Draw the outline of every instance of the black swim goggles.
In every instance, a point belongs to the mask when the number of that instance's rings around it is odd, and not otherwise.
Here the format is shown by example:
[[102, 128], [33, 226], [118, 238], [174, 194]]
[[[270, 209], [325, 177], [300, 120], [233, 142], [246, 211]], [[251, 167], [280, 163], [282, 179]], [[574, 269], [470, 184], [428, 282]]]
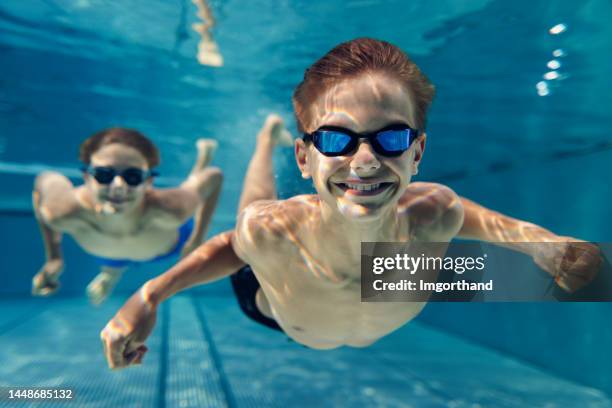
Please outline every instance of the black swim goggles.
[[141, 184], [150, 177], [156, 176], [159, 174], [155, 171], [145, 170], [138, 168], [130, 168], [120, 171], [110, 167], [97, 166], [95, 167], [88, 166], [81, 169], [95, 178], [97, 182], [104, 185], [107, 185], [111, 183], [117, 175], [121, 176], [127, 185], [134, 187]]
[[324, 126], [312, 133], [303, 133], [303, 141], [312, 141], [316, 149], [324, 155], [330, 157], [346, 155], [352, 152], [356, 149], [361, 138], [367, 139], [377, 154], [389, 157], [396, 157], [407, 151], [415, 139], [419, 136], [421, 132], [404, 124], [394, 124], [372, 133], [357, 133], [345, 128], [330, 126]]

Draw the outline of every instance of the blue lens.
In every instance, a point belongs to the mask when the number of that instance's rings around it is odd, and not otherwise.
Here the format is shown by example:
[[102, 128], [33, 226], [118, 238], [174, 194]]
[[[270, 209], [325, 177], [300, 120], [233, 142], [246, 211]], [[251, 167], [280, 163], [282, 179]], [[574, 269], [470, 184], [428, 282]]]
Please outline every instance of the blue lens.
[[386, 151], [391, 152], [401, 152], [405, 151], [409, 148], [410, 144], [411, 135], [412, 131], [409, 129], [401, 129], [397, 130], [386, 130], [381, 132], [377, 134], [376, 140]]
[[150, 173], [137, 168], [129, 168], [121, 172], [119, 172], [113, 168], [107, 167], [95, 167], [88, 170], [87, 171], [95, 178], [98, 183], [105, 185], [112, 183], [112, 182], [118, 173], [128, 185], [133, 187], [142, 183], [146, 177], [154, 175], [153, 171]]
[[142, 183], [145, 177], [143, 170], [135, 168], [129, 168], [122, 173], [122, 176], [126, 183], [131, 186], [136, 186]]
[[317, 149], [323, 153], [338, 153], [343, 151], [348, 146], [351, 141], [351, 137], [348, 135], [339, 131], [327, 130], [321, 130], [314, 133], [313, 141]]
[[90, 172], [98, 183], [103, 184], [110, 184], [114, 178], [116, 174], [114, 169], [110, 168], [100, 167], [94, 167]]

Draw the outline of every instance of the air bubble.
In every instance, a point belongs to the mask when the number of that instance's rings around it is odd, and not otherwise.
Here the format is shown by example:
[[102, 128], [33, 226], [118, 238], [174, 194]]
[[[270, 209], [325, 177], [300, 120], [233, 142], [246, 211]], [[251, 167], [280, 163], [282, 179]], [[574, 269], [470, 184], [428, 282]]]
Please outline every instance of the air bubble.
[[553, 56], [557, 58], [566, 56], [567, 55], [565, 51], [562, 49], [555, 49], [552, 54], [553, 54]]
[[557, 35], [566, 31], [567, 27], [565, 24], [561, 23], [554, 26], [549, 29], [549, 33], [552, 35]]
[[536, 84], [537, 92], [539, 96], [545, 96], [549, 94], [550, 93], [547, 82], [545, 81], [541, 81]]
[[547, 80], [554, 80], [559, 78], [559, 73], [555, 71], [549, 71], [543, 75], [543, 78]]

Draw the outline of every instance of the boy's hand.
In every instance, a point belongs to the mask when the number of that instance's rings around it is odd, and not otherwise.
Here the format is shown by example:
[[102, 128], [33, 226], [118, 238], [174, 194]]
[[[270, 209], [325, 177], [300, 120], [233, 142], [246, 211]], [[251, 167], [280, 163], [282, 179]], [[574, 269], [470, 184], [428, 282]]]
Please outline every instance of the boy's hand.
[[32, 294], [36, 296], [47, 296], [56, 292], [60, 288], [59, 279], [64, 267], [64, 263], [62, 259], [52, 259], [47, 261], [36, 275], [32, 278]]
[[571, 293], [583, 287], [593, 280], [601, 267], [603, 260], [600, 253], [600, 249], [596, 245], [569, 237], [560, 237], [558, 242], [543, 243], [538, 246], [537, 251], [533, 256], [534, 262], [547, 272], [553, 276], [557, 285], [566, 291]]
[[145, 299], [143, 295], [146, 285], [131, 297], [108, 323], [100, 334], [104, 349], [104, 352], [109, 368], [114, 369], [118, 369], [126, 367], [132, 364], [141, 364], [143, 358], [148, 349], [144, 344], [144, 342], [150, 334], [155, 324], [157, 315], [157, 307], [151, 302]]

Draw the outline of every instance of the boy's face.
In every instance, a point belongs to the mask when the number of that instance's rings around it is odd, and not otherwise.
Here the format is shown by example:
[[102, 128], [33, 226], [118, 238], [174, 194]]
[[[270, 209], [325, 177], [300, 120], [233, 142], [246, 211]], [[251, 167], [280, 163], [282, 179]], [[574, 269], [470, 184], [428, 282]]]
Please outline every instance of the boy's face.
[[[98, 182], [95, 177], [85, 172], [84, 177], [86, 187], [90, 192], [96, 203], [104, 213], [116, 213], [128, 211], [135, 208], [142, 203], [146, 190], [151, 184], [151, 178], [143, 180], [143, 182], [135, 186], [129, 185], [121, 175], [117, 175], [107, 184]], [[122, 144], [114, 143], [102, 147], [91, 155], [90, 168], [94, 168], [99, 167], [111, 169], [120, 174], [127, 169], [139, 169], [145, 171], [149, 169], [146, 158], [137, 150], [131, 147]]]
[[[311, 143], [305, 144], [300, 138], [296, 142], [296, 158], [304, 178], [312, 177], [316, 189], [322, 201], [348, 218], [359, 220], [377, 219], [394, 207], [408, 185], [413, 174], [415, 174], [424, 149], [425, 135], [423, 134], [410, 147], [407, 151], [396, 157], [387, 157], [374, 151], [369, 141], [362, 138], [354, 151], [344, 156], [330, 157], [323, 155]], [[412, 97], [397, 80], [382, 74], [364, 74], [358, 77], [345, 80], [327, 90], [311, 105], [309, 113], [310, 122], [305, 130], [310, 133], [324, 126], [336, 126], [358, 133], [374, 132], [393, 124], [404, 124], [416, 129]]]

